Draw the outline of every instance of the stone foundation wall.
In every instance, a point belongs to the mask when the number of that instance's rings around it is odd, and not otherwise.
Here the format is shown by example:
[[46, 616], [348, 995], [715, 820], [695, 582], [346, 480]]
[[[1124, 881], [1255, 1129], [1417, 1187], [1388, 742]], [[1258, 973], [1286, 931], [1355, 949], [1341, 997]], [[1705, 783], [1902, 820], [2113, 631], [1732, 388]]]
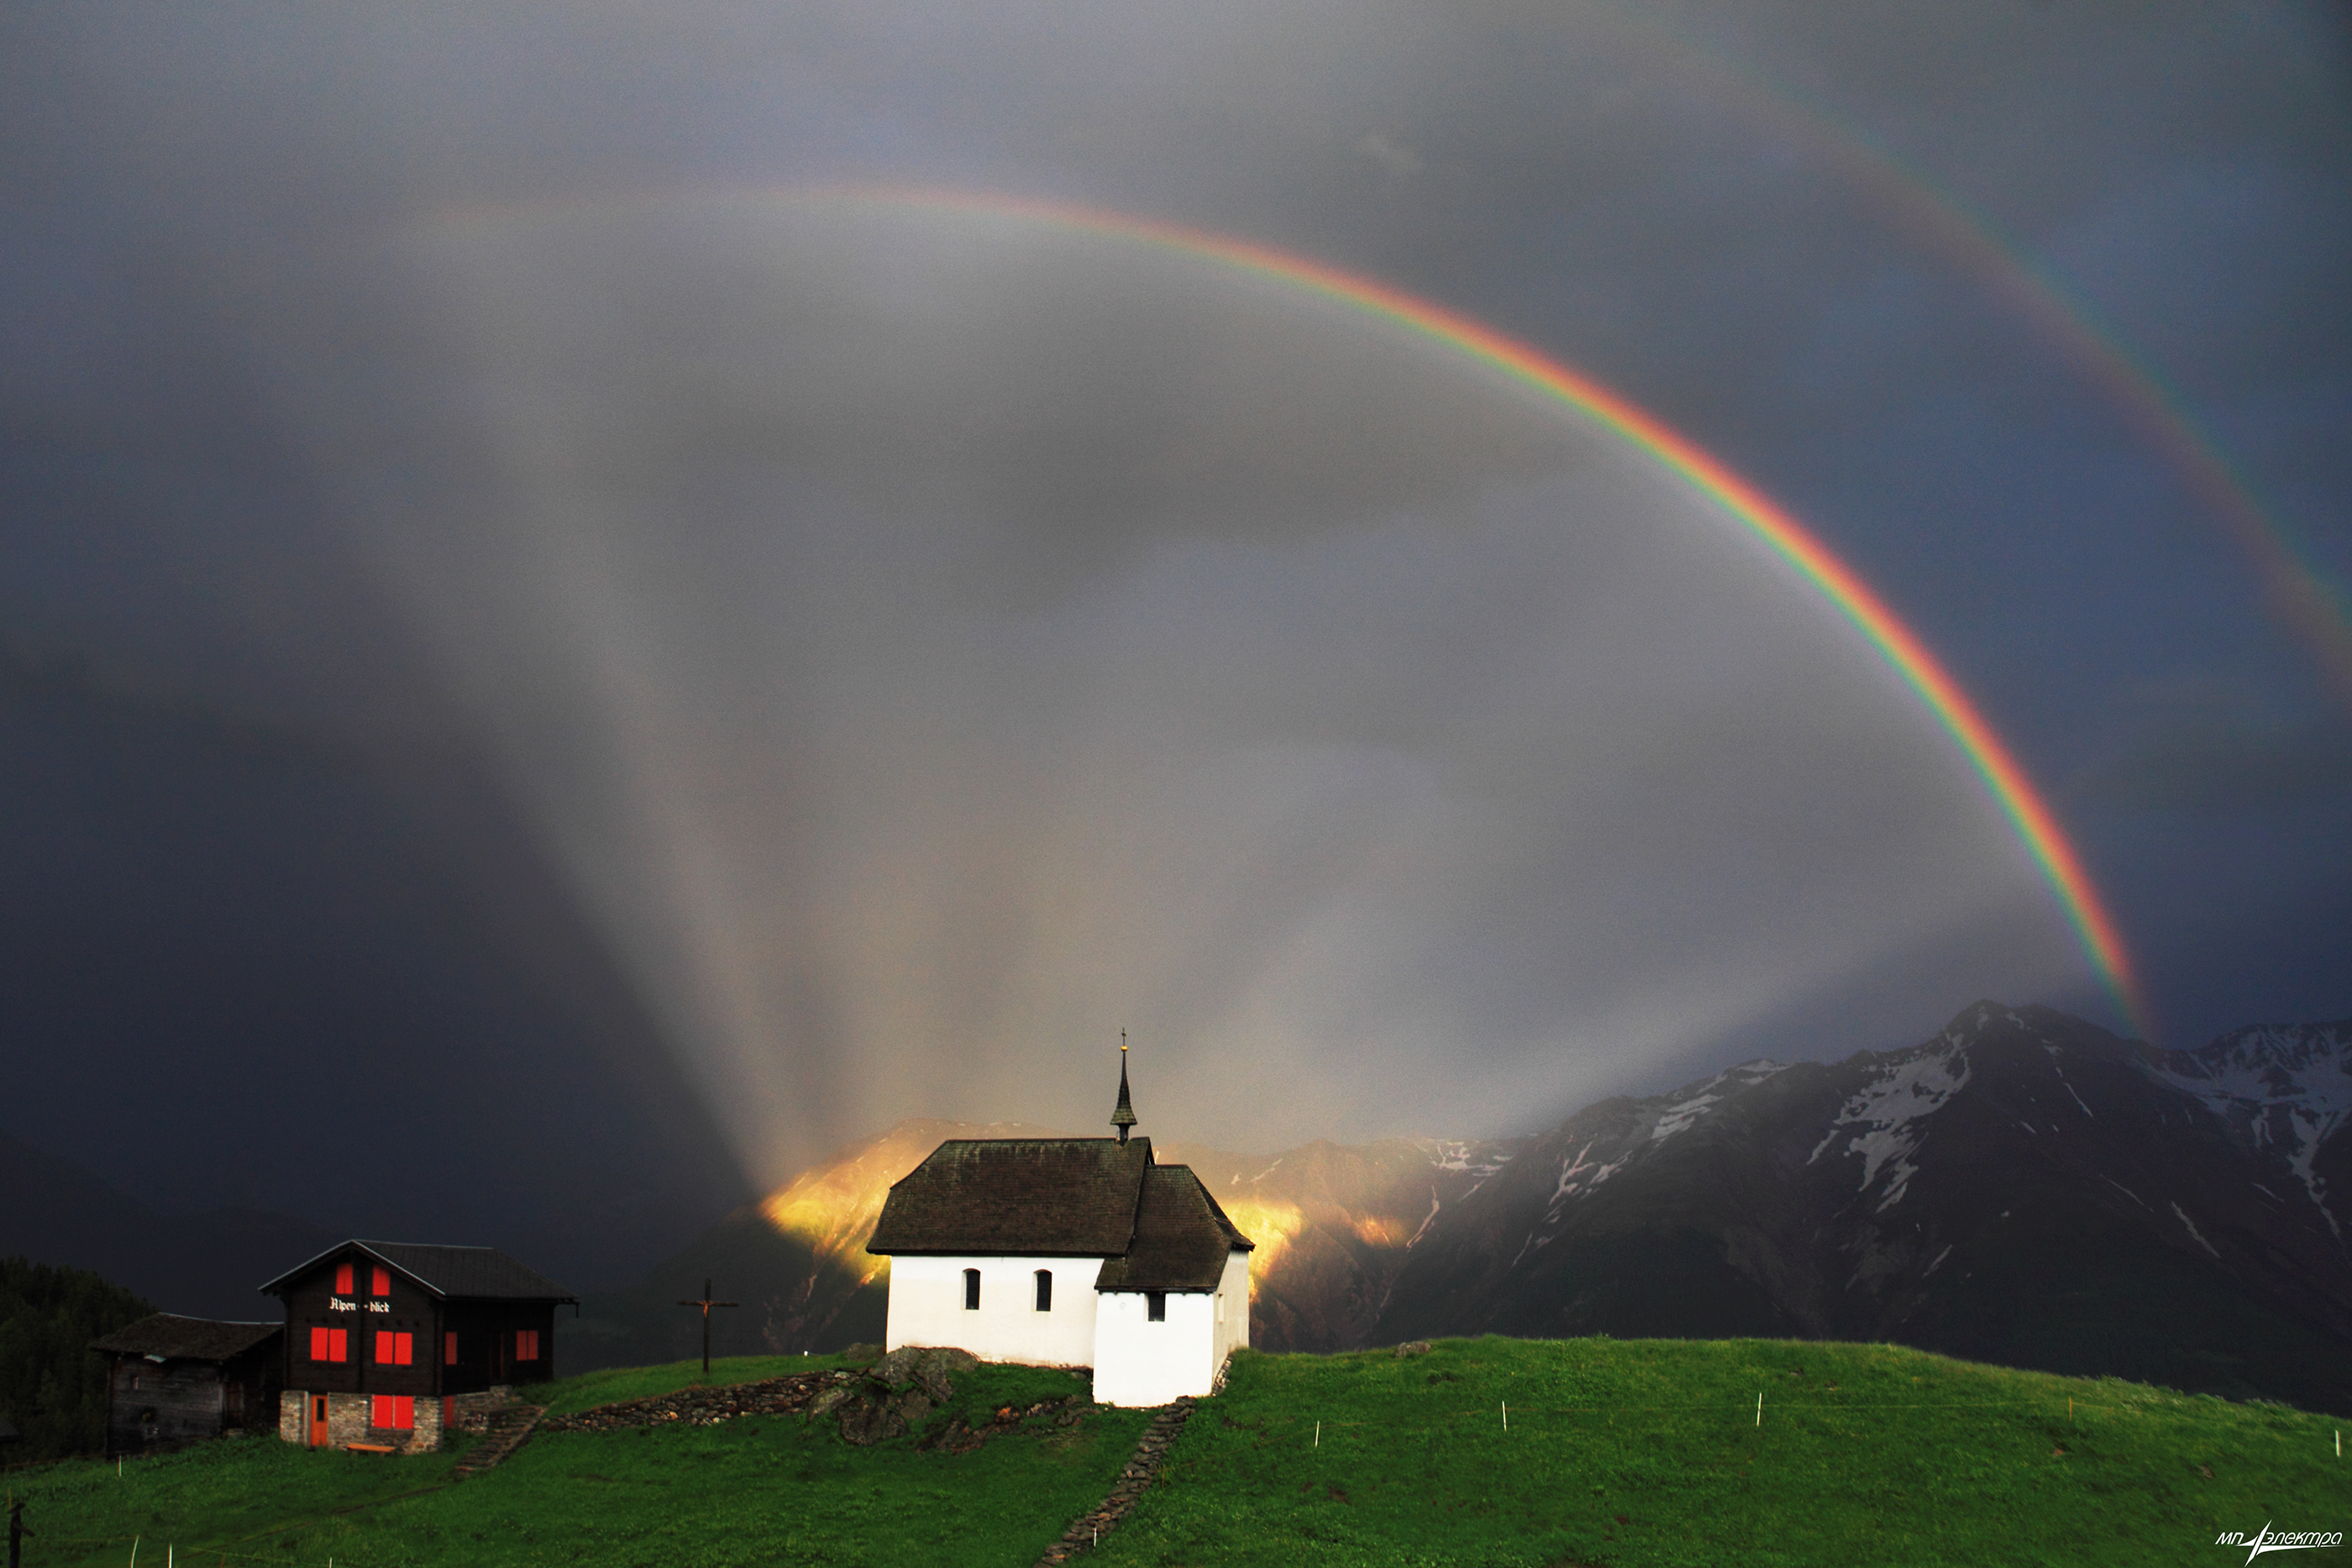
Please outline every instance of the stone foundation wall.
[[440, 1448], [443, 1434], [444, 1399], [437, 1396], [419, 1396], [415, 1401], [413, 1431], [405, 1434], [386, 1434], [383, 1440], [399, 1442], [405, 1453], [432, 1453]]
[[[331, 1393], [324, 1396], [328, 1402], [327, 1447], [340, 1448], [357, 1443], [386, 1445], [406, 1453], [428, 1453], [440, 1448], [444, 1427], [444, 1403], [440, 1397], [421, 1396], [415, 1398], [413, 1431], [371, 1427], [372, 1398], [365, 1394]], [[310, 1400], [314, 1396], [307, 1391], [289, 1389], [281, 1394], [278, 1432], [282, 1440], [299, 1445], [308, 1444]]]

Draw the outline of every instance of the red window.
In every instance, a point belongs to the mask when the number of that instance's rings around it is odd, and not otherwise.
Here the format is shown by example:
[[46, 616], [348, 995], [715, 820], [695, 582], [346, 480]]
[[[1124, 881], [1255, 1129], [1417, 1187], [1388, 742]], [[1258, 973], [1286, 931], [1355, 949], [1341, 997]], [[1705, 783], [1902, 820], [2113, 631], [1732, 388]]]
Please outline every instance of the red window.
[[516, 1345], [515, 1355], [518, 1362], [534, 1362], [540, 1359], [540, 1333], [535, 1330], [518, 1330], [516, 1333]]
[[354, 1292], [354, 1266], [348, 1261], [336, 1266], [334, 1294], [349, 1296]]
[[314, 1326], [310, 1331], [310, 1361], [342, 1363], [348, 1359], [348, 1331]]
[[388, 1270], [382, 1266], [374, 1266], [372, 1270], [372, 1295], [379, 1298], [387, 1297], [390, 1292], [390, 1278]]
[[407, 1365], [412, 1364], [414, 1333], [378, 1330], [375, 1335], [375, 1359], [378, 1364]]
[[414, 1397], [409, 1396], [373, 1396], [371, 1399], [370, 1426], [376, 1428], [400, 1430], [414, 1430]]
[[453, 1331], [445, 1333], [445, 1364], [453, 1366], [457, 1364], [458, 1358], [457, 1346], [457, 1334]]

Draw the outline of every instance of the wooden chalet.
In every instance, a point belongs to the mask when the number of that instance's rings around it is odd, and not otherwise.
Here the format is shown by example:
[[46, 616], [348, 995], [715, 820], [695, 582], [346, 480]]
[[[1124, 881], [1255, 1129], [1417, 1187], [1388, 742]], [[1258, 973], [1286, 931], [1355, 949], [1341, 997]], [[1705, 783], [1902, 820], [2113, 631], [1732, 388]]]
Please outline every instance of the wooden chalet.
[[277, 1415], [283, 1366], [280, 1323], [222, 1322], [158, 1312], [91, 1343], [90, 1348], [110, 1357], [105, 1454], [110, 1458], [154, 1453], [237, 1432]]
[[411, 1452], [436, 1449], [460, 1396], [554, 1377], [554, 1309], [578, 1301], [562, 1287], [495, 1249], [352, 1240], [331, 1249], [260, 1288], [281, 1298], [286, 1313], [279, 1432], [283, 1440], [312, 1447], [377, 1446]]

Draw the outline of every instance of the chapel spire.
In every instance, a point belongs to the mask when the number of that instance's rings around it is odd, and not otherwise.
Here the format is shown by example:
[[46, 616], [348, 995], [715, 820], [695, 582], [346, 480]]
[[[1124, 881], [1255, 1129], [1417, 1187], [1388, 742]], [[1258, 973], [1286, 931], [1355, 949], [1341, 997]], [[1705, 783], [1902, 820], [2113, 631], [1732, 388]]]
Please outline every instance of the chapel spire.
[[1138, 1119], [1132, 1108], [1127, 1072], [1127, 1056], [1128, 1047], [1126, 1031], [1121, 1030], [1120, 1082], [1116, 1108], [1110, 1121], [1117, 1130], [1118, 1142], [1123, 1145], [1128, 1141], [1130, 1128], [1137, 1124]]

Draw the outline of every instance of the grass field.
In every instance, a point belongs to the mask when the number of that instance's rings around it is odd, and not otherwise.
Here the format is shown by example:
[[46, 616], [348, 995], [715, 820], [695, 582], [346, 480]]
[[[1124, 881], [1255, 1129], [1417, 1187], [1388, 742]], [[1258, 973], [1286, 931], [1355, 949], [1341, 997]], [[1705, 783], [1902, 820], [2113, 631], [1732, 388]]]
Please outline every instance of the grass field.
[[[968, 1456], [917, 1451], [911, 1438], [864, 1450], [844, 1444], [830, 1427], [789, 1416], [748, 1418], [714, 1426], [539, 1436], [491, 1473], [453, 1485], [450, 1471], [461, 1450], [400, 1458], [304, 1450], [264, 1437], [215, 1443], [122, 1467], [79, 1461], [21, 1479], [31, 1529], [27, 1564], [126, 1565], [136, 1535], [142, 1568], [224, 1563], [359, 1568], [577, 1563], [719, 1568], [755, 1564], [1028, 1564], [1111, 1488], [1150, 1416], [1123, 1410], [1090, 1416], [1076, 1433], [1001, 1437]], [[926, 1425], [1077, 1392], [1084, 1382], [1067, 1374], [1017, 1367], [984, 1367], [957, 1380], [956, 1396]], [[563, 1410], [673, 1390], [699, 1379], [698, 1363], [595, 1373], [550, 1388]], [[799, 1358], [715, 1363], [712, 1381], [744, 1381], [830, 1364]]]
[[[1658, 1564], [2241, 1563], [2244, 1556], [2213, 1545], [2221, 1531], [2340, 1530], [2352, 1522], [2352, 1474], [2335, 1455], [2335, 1418], [2098, 1381], [2007, 1371], [1887, 1347], [1786, 1342], [1443, 1341], [1428, 1355], [1238, 1356], [1223, 1394], [1201, 1403], [1155, 1489], [1094, 1558], [1107, 1568], [1149, 1564], [1589, 1564], [1610, 1568]], [[142, 1565], [272, 1563], [305, 1568], [413, 1568], [447, 1564], [1027, 1564], [1109, 1489], [1148, 1413], [1102, 1412], [1076, 1433], [1005, 1437], [961, 1458], [918, 1450], [911, 1438], [861, 1450], [795, 1417], [751, 1417], [718, 1426], [541, 1435], [494, 1472], [452, 1485], [455, 1451], [411, 1459], [307, 1452], [264, 1437], [214, 1444], [123, 1468], [78, 1462], [23, 1476], [31, 1565], [126, 1564], [135, 1534]], [[967, 1375], [931, 1423], [1075, 1391], [1067, 1374], [991, 1366]], [[595, 1372], [544, 1391], [561, 1411], [668, 1391], [698, 1380], [698, 1364]], [[746, 1381], [830, 1363], [765, 1357], [718, 1364], [713, 1381]]]
[[2173, 1395], [2130, 1384], [2008, 1371], [1892, 1347], [1789, 1342], [1444, 1341], [1425, 1357], [1371, 1353], [1324, 1357], [1243, 1355], [1223, 1395], [1194, 1416], [1157, 1487], [1099, 1554], [1102, 1564], [1731, 1564], [2243, 1563], [2212, 1543], [2221, 1530], [2343, 1530], [2352, 1525], [2352, 1473], [2336, 1456], [2336, 1420], [2277, 1407]]

